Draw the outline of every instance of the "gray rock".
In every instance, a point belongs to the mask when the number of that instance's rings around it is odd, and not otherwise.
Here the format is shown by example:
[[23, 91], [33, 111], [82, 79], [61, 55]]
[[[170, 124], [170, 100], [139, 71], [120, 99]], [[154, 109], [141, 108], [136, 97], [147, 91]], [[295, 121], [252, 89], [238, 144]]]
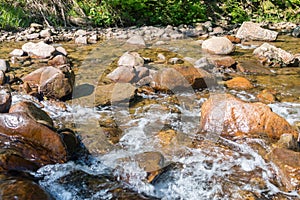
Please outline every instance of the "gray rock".
[[66, 48], [64, 48], [60, 46], [56, 48], [56, 51], [64, 55], [65, 56], [69, 55], [68, 54], [66, 50], [64, 49]]
[[300, 26], [297, 27], [293, 30], [292, 35], [294, 37], [300, 37]]
[[30, 42], [26, 43], [22, 46], [22, 49], [23, 51], [28, 53], [28, 55], [33, 56], [40, 58], [49, 58], [55, 50], [56, 49], [52, 46], [47, 44], [42, 41], [41, 42], [35, 43]]
[[24, 55], [24, 51], [21, 49], [14, 49], [13, 51], [9, 53], [11, 56], [15, 56], [20, 57]]
[[118, 61], [118, 66], [129, 66], [133, 67], [142, 66], [144, 65], [144, 59], [136, 52], [127, 52], [123, 54]]
[[10, 66], [8, 62], [9, 61], [3, 60], [5, 59], [0, 59], [0, 70], [4, 71], [5, 72], [6, 72], [10, 70]]
[[126, 42], [126, 43], [134, 45], [145, 46], [146, 46], [146, 44], [143, 37], [139, 35], [137, 35], [130, 37]]
[[80, 36], [76, 38], [75, 41], [76, 44], [88, 44], [87, 36]]
[[94, 34], [89, 37], [88, 38], [88, 42], [89, 44], [93, 44], [97, 43], [98, 37], [96, 34]]
[[293, 63], [295, 61], [295, 57], [290, 53], [280, 48], [278, 48], [268, 43], [265, 43], [260, 46], [253, 51], [253, 54], [261, 58], [266, 58], [268, 63], [274, 62], [274, 60], [280, 64], [288, 65]]
[[86, 36], [87, 35], [87, 31], [81, 29], [77, 30], [74, 34], [76, 36]]
[[38, 39], [40, 35], [39, 33], [34, 33], [26, 35], [26, 37], [29, 41], [30, 40]]
[[208, 39], [204, 41], [203, 41], [202, 45], [202, 49], [207, 51], [210, 53], [224, 55], [229, 54], [233, 52], [234, 52], [235, 48], [231, 41], [225, 37], [215, 37]]
[[270, 41], [274, 41], [277, 39], [278, 33], [279, 32], [269, 30], [267, 29], [261, 28], [259, 24], [251, 22], [244, 22], [240, 28], [238, 30], [236, 36], [238, 38], [248, 40], [255, 40]]
[[45, 29], [43, 30], [39, 33], [41, 38], [44, 38], [51, 37], [52, 33], [50, 29]]

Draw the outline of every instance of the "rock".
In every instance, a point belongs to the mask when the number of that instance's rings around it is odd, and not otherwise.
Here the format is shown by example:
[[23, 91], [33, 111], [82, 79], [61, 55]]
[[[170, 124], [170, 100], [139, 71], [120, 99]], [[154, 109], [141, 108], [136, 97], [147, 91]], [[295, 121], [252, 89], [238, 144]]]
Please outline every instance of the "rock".
[[30, 199], [35, 200], [49, 200], [53, 199], [44, 189], [32, 180], [28, 179], [29, 178], [18, 177], [6, 174], [0, 174], [0, 198], [4, 200], [15, 199], [22, 200], [26, 200]]
[[48, 164], [63, 163], [67, 161], [69, 156], [66, 147], [61, 138], [57, 133], [42, 125], [38, 123], [31, 118], [27, 114], [20, 112], [22, 113], [10, 113], [0, 114], [0, 125], [1, 141], [4, 141], [0, 145], [0, 147], [8, 149], [17, 150], [21, 157], [25, 159], [29, 160], [34, 163], [39, 167]]
[[280, 148], [284, 148], [296, 151], [299, 151], [299, 147], [300, 148], [298, 144], [297, 139], [292, 136], [294, 135], [288, 134], [285, 134], [281, 135], [280, 139], [275, 143], [277, 144], [274, 144], [275, 147]]
[[272, 74], [272, 73], [269, 68], [268, 68], [264, 66], [258, 61], [249, 60], [245, 60], [243, 61], [239, 61], [237, 65], [237, 70], [240, 72], [250, 74]]
[[296, 152], [288, 149], [282, 148], [275, 148], [268, 154], [267, 154], [266, 158], [271, 161], [276, 165], [278, 166], [280, 175], [281, 175], [281, 179], [286, 188], [290, 191], [293, 190], [298, 190], [299, 192], [300, 186], [300, 152]]
[[88, 41], [87, 36], [78, 36], [80, 37], [76, 37], [75, 40], [75, 44], [84, 44], [84, 45], [88, 44]]
[[50, 66], [48, 67], [43, 67], [36, 70], [22, 78], [23, 82], [28, 82], [31, 86], [35, 87], [38, 86], [38, 89], [39, 93], [49, 98], [61, 99], [66, 97], [71, 94], [73, 90], [74, 80], [74, 75], [72, 71], [67, 67], [67, 69], [61, 69], [63, 70]]
[[76, 36], [86, 36], [87, 35], [87, 31], [81, 29], [77, 30], [74, 34]]
[[209, 87], [216, 85], [216, 83], [214, 77], [204, 70], [202, 69], [196, 69], [195, 67], [189, 66], [175, 66], [171, 68], [164, 68], [161, 70], [153, 74], [153, 80], [151, 83], [151, 87], [158, 90], [166, 90], [183, 89], [189, 87], [191, 87], [195, 89], [201, 89]]
[[231, 35], [226, 35], [225, 37], [229, 39], [231, 42], [236, 44], [241, 43], [241, 39]]
[[130, 83], [137, 82], [143, 78], [147, 76], [149, 76], [149, 69], [145, 67], [141, 67], [139, 66], [135, 67], [125, 66], [122, 66], [118, 67], [112, 72], [107, 75], [107, 77], [115, 82], [122, 83]]
[[293, 30], [292, 35], [294, 37], [298, 37], [296, 38], [300, 37], [300, 26], [298, 26]]
[[1, 69], [0, 72], [0, 85], [4, 85], [6, 82], [7, 78], [5, 74]]
[[140, 66], [140, 67], [144, 65], [144, 59], [138, 54], [140, 53], [134, 52], [128, 52], [124, 53], [119, 59], [118, 62], [118, 66], [124, 66], [135, 67]]
[[134, 45], [136, 45], [140, 46], [145, 47], [146, 45], [145, 41], [143, 37], [139, 35], [135, 35], [131, 37], [126, 41], [126, 43]]
[[282, 49], [269, 44], [270, 43], [265, 43], [260, 46], [253, 51], [253, 54], [259, 58], [265, 60], [262, 62], [265, 62], [270, 65], [273, 66], [277, 65], [284, 66], [293, 64], [295, 61], [295, 60], [294, 56], [290, 53]]
[[43, 30], [39, 33], [39, 34], [41, 38], [46, 38], [51, 37], [52, 33], [53, 32], [49, 29], [45, 29]]
[[98, 39], [98, 36], [95, 34], [94, 34], [89, 37], [88, 38], [88, 43], [91, 44], [96, 44]]
[[226, 57], [223, 57], [215, 59], [212, 60], [213, 64], [218, 67], [222, 67], [227, 68], [231, 67], [236, 64], [236, 62], [233, 58], [229, 56], [224, 56]]
[[2, 70], [4, 72], [8, 72], [10, 70], [10, 66], [9, 62], [3, 59], [0, 59], [0, 70]]
[[40, 34], [38, 33], [34, 33], [26, 35], [26, 38], [29, 40], [34, 40], [39, 38], [40, 36]]
[[279, 32], [269, 30], [267, 29], [261, 28], [259, 24], [251, 22], [243, 22], [243, 23], [237, 32], [236, 37], [245, 40], [255, 40], [270, 41], [274, 41], [277, 39], [278, 33]]
[[31, 23], [30, 26], [30, 28], [41, 29], [43, 28], [43, 25], [36, 23]]
[[257, 96], [258, 100], [263, 103], [267, 104], [274, 103], [276, 101], [276, 97], [275, 96], [276, 92], [274, 91], [272, 91], [265, 89], [264, 90], [260, 92]]
[[9, 56], [14, 56], [19, 57], [24, 56], [25, 53], [24, 52], [22, 49], [14, 49], [13, 51], [9, 53], [11, 55]]
[[172, 144], [173, 140], [175, 140], [177, 133], [175, 130], [169, 129], [170, 130], [161, 131], [158, 133], [157, 133], [156, 137], [159, 138], [160, 143], [163, 147], [166, 146], [170, 146], [168, 145]]
[[28, 53], [28, 55], [40, 58], [47, 58], [51, 57], [52, 53], [56, 50], [55, 49], [53, 46], [47, 44], [42, 41], [41, 42], [35, 43], [30, 42], [26, 43], [22, 46], [22, 49], [23, 51]]
[[56, 66], [63, 65], [68, 63], [68, 59], [63, 55], [56, 55], [56, 56], [52, 58], [52, 59], [48, 61], [48, 65], [52, 66]]
[[64, 130], [59, 130], [58, 132], [62, 139], [66, 147], [68, 154], [71, 155], [75, 154], [78, 149], [79, 145], [79, 142], [77, 138], [75, 133], [72, 130], [68, 129], [62, 129]]
[[12, 101], [12, 97], [10, 91], [7, 90], [2, 88], [0, 91], [0, 113], [5, 113], [9, 111]]
[[24, 112], [25, 113], [34, 120], [39, 123], [47, 126], [51, 128], [53, 128], [53, 122], [49, 115], [44, 111], [36, 106], [34, 103], [26, 101], [22, 101], [22, 102], [17, 103], [10, 107], [9, 112], [10, 113]]
[[250, 81], [243, 77], [236, 77], [232, 79], [225, 82], [225, 84], [229, 89], [244, 90], [252, 89], [254, 87], [251, 83]]
[[61, 55], [67, 56], [68, 54], [66, 50], [64, 50], [66, 49], [61, 46], [57, 47], [56, 50], [57, 52], [63, 54]]
[[4, 149], [0, 149], [0, 172], [11, 171], [28, 171], [36, 171], [38, 168], [38, 166], [33, 162], [28, 159], [23, 158], [21, 154], [16, 151], [17, 150], [8, 149], [2, 148]]
[[225, 136], [235, 136], [243, 134], [257, 135], [266, 134], [269, 138], [274, 139], [279, 139], [282, 134], [289, 133], [293, 135], [296, 139], [298, 135], [297, 131], [283, 118], [271, 111], [271, 110], [268, 106], [264, 104], [259, 102], [255, 103], [248, 103], [240, 100], [231, 95], [227, 94], [216, 94], [211, 96], [202, 106], [201, 111], [201, 115], [200, 126], [203, 132], [214, 133], [219, 133]]
[[233, 52], [235, 48], [231, 41], [225, 37], [213, 37], [204, 41], [203, 41], [202, 45], [202, 49], [207, 51], [210, 53], [224, 55], [229, 54]]
[[132, 161], [137, 162], [138, 166], [147, 172], [147, 178], [148, 182], [151, 182], [155, 177], [155, 176], [159, 174], [160, 170], [162, 170], [165, 165], [166, 165], [164, 157], [160, 152], [145, 152], [143, 153], [137, 154], [133, 156], [126, 158], [120, 159], [119, 161], [127, 162]]
[[96, 90], [95, 91], [95, 106], [111, 105], [113, 103], [117, 102], [128, 101], [133, 98], [135, 94], [136, 88], [129, 83], [112, 83], [114, 84], [102, 85], [97, 86]]

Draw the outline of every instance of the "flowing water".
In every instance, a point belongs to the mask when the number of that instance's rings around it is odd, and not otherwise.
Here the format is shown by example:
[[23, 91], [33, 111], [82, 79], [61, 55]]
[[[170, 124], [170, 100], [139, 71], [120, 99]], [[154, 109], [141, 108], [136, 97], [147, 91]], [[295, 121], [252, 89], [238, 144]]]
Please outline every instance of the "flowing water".
[[[83, 155], [80, 159], [63, 164], [49, 165], [42, 168], [32, 175], [40, 179], [39, 184], [52, 194], [55, 199], [67, 200], [76, 199], [182, 199], [190, 200], [209, 199], [299, 199], [300, 195], [295, 191], [288, 191], [283, 187], [278, 170], [275, 165], [263, 159], [263, 155], [271, 149], [269, 142], [259, 138], [239, 138], [235, 140], [229, 140], [216, 134], [209, 137], [198, 137], [197, 132], [199, 127], [200, 109], [203, 102], [209, 97], [210, 91], [176, 93], [172, 95], [162, 94], [140, 94], [142, 99], [140, 103], [129, 107], [130, 102], [104, 107], [93, 107], [94, 97], [92, 92], [96, 86], [99, 78], [109, 64], [125, 52], [137, 48], [132, 46], [125, 45], [124, 41], [114, 40], [109, 40], [96, 45], [80, 46], [69, 43], [62, 44], [68, 51], [73, 63], [76, 74], [76, 88], [72, 100], [68, 101], [64, 108], [46, 101], [38, 103], [54, 120], [57, 127], [68, 127], [76, 130], [79, 137], [88, 136], [93, 137], [95, 149], [91, 155]], [[257, 88], [274, 88], [281, 92], [281, 102], [269, 105], [274, 111], [289, 121], [292, 125], [298, 121], [300, 116], [299, 89], [300, 78], [298, 72], [289, 75], [267, 76], [246, 76], [252, 81], [256, 83]], [[124, 161], [125, 158], [148, 152], [160, 152], [165, 158], [161, 164], [164, 170], [149, 183], [147, 174], [134, 159]], [[206, 56], [202, 51], [198, 43], [191, 39], [169, 41], [159, 47], [196, 59]], [[108, 142], [106, 135], [102, 133], [100, 123], [113, 119], [122, 131], [120, 138], [114, 143]], [[293, 53], [300, 53], [300, 40], [283, 35], [275, 45]], [[233, 57], [238, 61], [256, 59], [251, 56], [252, 51], [258, 44], [238, 46], [237, 50]], [[160, 130], [173, 129], [178, 133], [166, 144], [162, 143], [157, 134]], [[254, 101], [258, 89], [248, 91], [227, 91], [245, 100]], [[14, 102], [26, 99], [37, 102], [33, 97], [14, 93], [13, 98]], [[6, 55], [14, 48], [20, 48], [21, 44], [13, 45], [8, 47], [1, 45], [2, 54]], [[152, 42], [147, 45], [152, 48], [157, 48]], [[217, 92], [226, 92], [222, 86]]]

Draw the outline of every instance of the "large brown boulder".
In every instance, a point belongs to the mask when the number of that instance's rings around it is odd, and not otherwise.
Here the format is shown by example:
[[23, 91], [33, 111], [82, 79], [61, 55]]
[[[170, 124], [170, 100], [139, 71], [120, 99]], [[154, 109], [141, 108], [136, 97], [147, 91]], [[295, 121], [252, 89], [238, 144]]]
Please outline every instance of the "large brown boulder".
[[236, 36], [238, 38], [246, 40], [255, 40], [270, 41], [274, 41], [277, 39], [278, 33], [279, 32], [269, 30], [267, 29], [261, 28], [259, 24], [251, 22], [244, 22], [240, 28], [238, 30]]
[[23, 200], [49, 200], [53, 199], [43, 188], [33, 181], [27, 178], [20, 177], [16, 177], [11, 175], [4, 174], [0, 174], [0, 199], [5, 200], [10, 200], [14, 199]]
[[47, 164], [62, 163], [68, 160], [68, 153], [66, 147], [61, 137], [57, 133], [50, 129], [38, 123], [26, 114], [24, 113], [6, 113], [4, 114], [0, 114], [0, 148], [3, 148], [15, 150], [19, 153], [21, 157], [35, 163], [38, 166], [42, 166]]
[[198, 69], [192, 66], [183, 66], [179, 65], [171, 68], [163, 68], [162, 70], [155, 72], [152, 74], [153, 78], [151, 85], [154, 89], [161, 90], [165, 90], [182, 89], [186, 88], [191, 87], [194, 89], [203, 89], [212, 86], [216, 85], [216, 82], [213, 76], [204, 70], [202, 69]]
[[27, 101], [23, 101], [18, 103], [17, 103], [10, 107], [12, 108], [9, 109], [9, 113], [22, 112], [24, 112], [28, 114], [28, 116], [35, 120], [37, 122], [45, 125], [51, 127], [53, 127], [53, 122], [49, 115], [44, 111], [36, 106], [34, 103]]
[[201, 118], [200, 125], [203, 132], [214, 133], [221, 134], [225, 136], [234, 136], [242, 134], [249, 134], [258, 135], [265, 134], [273, 139], [279, 139], [282, 134], [286, 133], [290, 133], [296, 138], [298, 135], [297, 131], [284, 119], [272, 111], [268, 106], [264, 104], [259, 102], [255, 103], [248, 103], [238, 99], [233, 96], [229, 94], [215, 94], [210, 97], [202, 106], [201, 111]]
[[282, 148], [274, 148], [270, 153], [266, 155], [266, 158], [271, 161], [278, 166], [279, 170], [279, 172], [282, 178], [281, 179], [283, 183], [288, 190], [296, 190], [300, 191], [300, 152], [296, 152], [288, 149]]
[[29, 83], [31, 87], [38, 87], [38, 89], [39, 93], [49, 98], [61, 99], [71, 94], [73, 90], [74, 78], [73, 72], [64, 68], [69, 68], [70, 67], [66, 66], [65, 67], [60, 69], [55, 67], [50, 66], [48, 67], [43, 67], [36, 70], [22, 78], [23, 82], [25, 82]]

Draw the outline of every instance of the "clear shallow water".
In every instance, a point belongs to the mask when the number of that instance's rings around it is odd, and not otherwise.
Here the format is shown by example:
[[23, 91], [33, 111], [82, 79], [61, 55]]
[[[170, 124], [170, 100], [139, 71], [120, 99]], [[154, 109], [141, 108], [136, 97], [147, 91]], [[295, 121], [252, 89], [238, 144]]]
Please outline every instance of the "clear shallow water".
[[[207, 99], [203, 97], [197, 97], [193, 94], [177, 94], [177, 98], [182, 100], [180, 104], [175, 104], [168, 100], [168, 95], [152, 96], [142, 96], [146, 99], [156, 99], [158, 103], [146, 104], [130, 111], [127, 106], [97, 108], [93, 107], [94, 97], [90, 95], [79, 97], [68, 103], [63, 107], [50, 102], [44, 101], [40, 103], [30, 96], [13, 94], [13, 102], [24, 100], [35, 101], [37, 105], [43, 108], [54, 120], [57, 127], [64, 126], [75, 129], [79, 135], [90, 134], [97, 134], [100, 129], [99, 122], [105, 119], [116, 119], [117, 123], [123, 132], [118, 144], [109, 146], [106, 151], [95, 156], [84, 156], [79, 161], [58, 165], [48, 165], [38, 170], [33, 176], [40, 178], [39, 183], [57, 199], [65, 200], [78, 199], [115, 199], [113, 188], [125, 188], [147, 196], [147, 198], [196, 200], [201, 199], [244, 199], [248, 194], [261, 199], [272, 199], [272, 197], [284, 197], [288, 199], [299, 199], [300, 195], [293, 191], [286, 193], [280, 183], [280, 176], [275, 166], [271, 163], [266, 162], [254, 147], [259, 146], [267, 151], [271, 148], [261, 139], [240, 139], [233, 141], [222, 138], [217, 135], [207, 138], [199, 138], [196, 134], [199, 124], [201, 104]], [[70, 55], [75, 61], [77, 57], [80, 62], [76, 63], [76, 80], [77, 86], [84, 84], [91, 86], [97, 85], [98, 78], [103, 72], [106, 66], [123, 53], [135, 47], [124, 46], [122, 42], [112, 40], [97, 46], [89, 47], [88, 51], [82, 47], [76, 49], [73, 44], [68, 48], [74, 48]], [[165, 156], [165, 164], [174, 163], [150, 184], [147, 180], [147, 173], [138, 164], [135, 160], [123, 162], [122, 158], [152, 151], [159, 152]], [[299, 120], [300, 114], [300, 103], [295, 103], [282, 102], [269, 105], [273, 111], [284, 117], [292, 124]], [[200, 58], [204, 55], [197, 44], [185, 45], [192, 40], [169, 42], [163, 47], [196, 59]], [[156, 133], [166, 126], [180, 133], [172, 141], [171, 145], [167, 146], [162, 145]], [[255, 95], [251, 93], [242, 91], [229, 91], [244, 100], [255, 101]], [[184, 99], [190, 97], [194, 101], [192, 105], [186, 104]], [[100, 145], [106, 139], [104, 135], [101, 135]], [[246, 47], [242, 47], [243, 51], [250, 51]]]

